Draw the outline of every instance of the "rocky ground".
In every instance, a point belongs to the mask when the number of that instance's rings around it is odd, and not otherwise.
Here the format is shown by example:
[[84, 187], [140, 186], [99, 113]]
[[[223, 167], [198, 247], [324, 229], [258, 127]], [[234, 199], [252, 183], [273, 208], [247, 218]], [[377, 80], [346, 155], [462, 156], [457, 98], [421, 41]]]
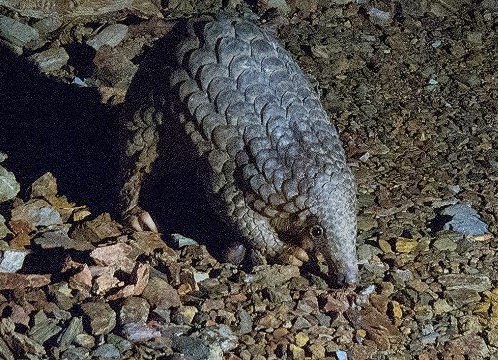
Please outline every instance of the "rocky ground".
[[[0, 0], [0, 99], [2, 118], [0, 141], [0, 164], [0, 359], [498, 359], [498, 262], [496, 240], [498, 232], [498, 78], [498, 4], [495, 0], [395, 1], [306, 0], [229, 1], [83, 0], [76, 3], [47, 0], [42, 8], [37, 1]], [[217, 261], [198, 242], [178, 234], [127, 231], [107, 213], [112, 211], [109, 169], [113, 164], [113, 121], [137, 67], [154, 41], [169, 31], [176, 18], [225, 8], [258, 21], [277, 35], [317, 85], [325, 107], [341, 132], [358, 184], [359, 212], [358, 254], [361, 265], [361, 283], [354, 293], [330, 289], [321, 276], [325, 266], [266, 265], [248, 272]]]

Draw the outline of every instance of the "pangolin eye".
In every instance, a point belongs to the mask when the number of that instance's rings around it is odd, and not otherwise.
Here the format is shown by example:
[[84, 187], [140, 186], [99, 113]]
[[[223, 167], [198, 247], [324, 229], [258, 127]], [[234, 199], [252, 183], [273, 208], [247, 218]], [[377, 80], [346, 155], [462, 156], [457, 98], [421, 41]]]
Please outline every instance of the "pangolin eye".
[[313, 225], [310, 229], [309, 231], [310, 235], [314, 238], [318, 238], [324, 235], [324, 229], [319, 225]]

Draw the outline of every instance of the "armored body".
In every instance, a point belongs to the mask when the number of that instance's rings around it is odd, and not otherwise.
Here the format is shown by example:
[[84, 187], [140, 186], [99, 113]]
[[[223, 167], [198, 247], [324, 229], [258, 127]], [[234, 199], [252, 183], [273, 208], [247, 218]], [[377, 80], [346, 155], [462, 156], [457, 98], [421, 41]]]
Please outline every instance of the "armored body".
[[358, 276], [355, 242], [356, 237], [355, 186], [338, 133], [330, 121], [310, 83], [291, 56], [272, 36], [251, 22], [223, 15], [197, 17], [179, 24], [172, 31], [143, 62], [128, 92], [123, 113], [123, 184], [121, 194], [122, 212], [127, 215], [139, 216], [139, 194], [144, 177], [152, 170], [152, 164], [161, 152], [161, 143], [171, 141], [173, 132], [183, 132], [197, 153], [192, 165], [202, 169], [203, 190], [210, 195], [212, 207], [227, 225], [236, 230], [245, 245], [269, 257], [276, 257], [291, 244], [311, 243], [315, 250], [323, 254], [337, 283], [342, 285], [356, 283]]

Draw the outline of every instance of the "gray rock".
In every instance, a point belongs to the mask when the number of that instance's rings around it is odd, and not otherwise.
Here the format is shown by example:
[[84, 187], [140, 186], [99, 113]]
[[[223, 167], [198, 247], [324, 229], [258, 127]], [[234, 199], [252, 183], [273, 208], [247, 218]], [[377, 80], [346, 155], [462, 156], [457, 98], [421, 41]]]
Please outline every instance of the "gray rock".
[[96, 50], [98, 50], [101, 46], [106, 45], [113, 47], [117, 45], [123, 40], [126, 35], [128, 31], [128, 26], [121, 24], [112, 24], [105, 28], [93, 38], [87, 41], [87, 44]]
[[177, 307], [181, 305], [180, 297], [179, 296], [177, 290], [173, 288], [170, 284], [161, 278], [157, 277], [152, 277], [149, 281], [142, 295], [149, 303], [153, 307], [157, 309], [168, 309], [172, 307]]
[[35, 323], [29, 332], [29, 337], [36, 342], [40, 344], [43, 344], [49, 339], [57, 334], [61, 331], [61, 327], [57, 325], [57, 321], [53, 319], [48, 318], [43, 311], [39, 311], [35, 316]]
[[0, 240], [4, 238], [9, 234], [11, 233], [7, 226], [6, 226], [5, 222], [5, 218], [1, 215], [0, 216]]
[[242, 309], [238, 312], [239, 322], [239, 330], [240, 334], [246, 334], [251, 332], [253, 328], [253, 323], [251, 315], [246, 311], [246, 310]]
[[122, 353], [132, 348], [132, 346], [131, 342], [117, 335], [113, 334], [108, 334], [107, 339], [108, 343], [114, 344], [119, 350]]
[[4, 167], [0, 166], [0, 203], [13, 199], [16, 196], [20, 189], [20, 186], [12, 172], [7, 171]]
[[438, 278], [438, 282], [448, 290], [469, 290], [479, 292], [489, 290], [492, 286], [491, 282], [488, 276], [482, 275], [456, 274], [447, 274], [445, 275], [440, 275]]
[[444, 230], [451, 230], [465, 235], [476, 236], [485, 234], [488, 229], [488, 225], [481, 220], [476, 210], [473, 209], [469, 204], [463, 203], [460, 203], [446, 207], [441, 213], [443, 215], [452, 217], [453, 218], [444, 225]]
[[69, 59], [69, 56], [63, 47], [54, 47], [39, 53], [37, 53], [29, 57], [29, 59], [36, 63], [40, 70], [45, 73], [58, 70], [65, 65]]
[[33, 24], [33, 28], [35, 28], [39, 33], [43, 34], [50, 33], [56, 30], [60, 27], [62, 26], [63, 22], [60, 18], [55, 16], [51, 16], [40, 20]]
[[119, 317], [121, 324], [136, 323], [144, 323], [147, 321], [150, 308], [149, 304], [146, 299], [139, 297], [134, 296], [126, 298], [120, 310]]
[[14, 45], [22, 47], [26, 45], [26, 44], [39, 38], [39, 34], [37, 30], [30, 26], [8, 17], [0, 15], [0, 36], [8, 41]]
[[30, 229], [34, 230], [38, 227], [48, 227], [54, 225], [62, 225], [62, 219], [59, 213], [46, 201], [39, 199], [33, 199], [24, 204], [17, 207], [12, 210], [11, 222], [20, 221], [27, 223]]
[[172, 336], [172, 349], [176, 352], [183, 354], [186, 359], [193, 360], [203, 360], [208, 359], [210, 354], [210, 350], [208, 346], [200, 339], [196, 337], [188, 336]]
[[30, 253], [28, 251], [16, 250], [6, 250], [0, 253], [0, 272], [16, 272], [22, 268], [26, 255]]
[[70, 320], [68, 325], [64, 331], [60, 334], [58, 341], [58, 345], [61, 350], [67, 349], [71, 343], [75, 340], [76, 336], [83, 333], [83, 323], [81, 317], [75, 317]]
[[43, 249], [49, 249], [58, 248], [71, 249], [81, 251], [90, 251], [96, 248], [91, 243], [83, 240], [77, 240], [73, 239], [66, 235], [59, 232], [48, 231], [43, 233], [42, 236], [37, 238], [33, 240], [34, 244], [38, 245]]
[[100, 346], [95, 350], [93, 351], [92, 356], [97, 359], [101, 359], [118, 360], [122, 357], [119, 350], [115, 345], [106, 343]]
[[192, 239], [179, 234], [175, 233], [171, 234], [171, 246], [175, 247], [176, 248], [182, 248], [186, 246], [195, 245], [199, 245], [196, 241]]
[[391, 14], [388, 12], [386, 12], [374, 7], [373, 7], [368, 10], [368, 15], [370, 16], [370, 20], [374, 23], [380, 25], [386, 25], [390, 23], [391, 19]]
[[293, 329], [297, 331], [305, 328], [309, 328], [311, 327], [311, 323], [303, 317], [299, 315], [293, 325]]
[[62, 354], [61, 359], [64, 360], [89, 360], [90, 358], [90, 353], [88, 349], [82, 347], [78, 347], [76, 348], [71, 348], [67, 350]]
[[115, 327], [116, 323], [116, 314], [108, 304], [102, 301], [98, 301], [92, 302], [85, 303], [81, 305], [81, 309], [83, 312], [85, 323], [87, 324], [93, 335], [100, 335], [109, 333]]
[[225, 352], [235, 349], [238, 345], [238, 341], [237, 337], [233, 334], [232, 330], [225, 323], [220, 325], [210, 326], [200, 330], [200, 337], [205, 340], [207, 344], [214, 345], [218, 345], [224, 353]]
[[95, 345], [95, 339], [94, 337], [90, 335], [85, 333], [77, 334], [74, 340], [74, 344], [81, 346], [88, 349], [93, 348]]
[[132, 342], [141, 342], [150, 340], [161, 336], [161, 332], [152, 328], [148, 327], [145, 323], [128, 323], [123, 326], [122, 331], [122, 335], [128, 340]]

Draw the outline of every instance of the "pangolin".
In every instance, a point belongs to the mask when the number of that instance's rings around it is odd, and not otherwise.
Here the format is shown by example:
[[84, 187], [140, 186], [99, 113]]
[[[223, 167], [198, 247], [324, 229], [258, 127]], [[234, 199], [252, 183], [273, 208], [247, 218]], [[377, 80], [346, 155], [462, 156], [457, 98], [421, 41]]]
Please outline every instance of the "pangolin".
[[[180, 22], [165, 38], [158, 41], [153, 52], [146, 56], [128, 90], [122, 115], [123, 177], [120, 197], [122, 212], [138, 228], [157, 230], [149, 215], [138, 206], [142, 183], [161, 151], [163, 142], [174, 139], [173, 132], [183, 132], [196, 153], [191, 166], [201, 169], [203, 189], [209, 196], [214, 211], [226, 224], [235, 229], [244, 246], [269, 258], [276, 258], [290, 249], [299, 249], [302, 244], [309, 244], [326, 259], [330, 274], [338, 286], [350, 286], [358, 282], [358, 269], [356, 251], [356, 186], [337, 132], [320, 103], [319, 96], [293, 58], [273, 36], [250, 21], [224, 14], [200, 16]], [[180, 152], [185, 144], [177, 144]]]

